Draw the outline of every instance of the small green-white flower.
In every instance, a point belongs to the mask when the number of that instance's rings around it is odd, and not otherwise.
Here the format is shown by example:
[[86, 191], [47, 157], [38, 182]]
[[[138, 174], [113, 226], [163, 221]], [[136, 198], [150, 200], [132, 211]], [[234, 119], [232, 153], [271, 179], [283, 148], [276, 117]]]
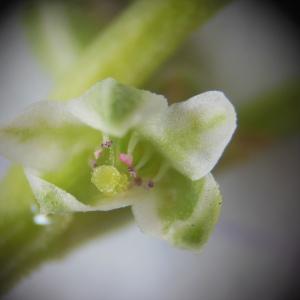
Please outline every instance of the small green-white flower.
[[107, 79], [96, 84], [80, 98], [66, 102], [44, 101], [35, 104], [7, 126], [0, 127], [0, 153], [12, 160], [23, 164], [26, 170], [27, 178], [43, 214], [109, 210], [131, 205], [136, 222], [144, 232], [162, 238], [179, 247], [197, 249], [205, 242], [217, 221], [222, 201], [218, 186], [210, 172], [222, 154], [236, 127], [236, 117], [234, 109], [223, 93], [215, 91], [208, 92], [195, 96], [184, 102], [168, 106], [167, 101], [163, 96], [123, 85], [112, 79]]

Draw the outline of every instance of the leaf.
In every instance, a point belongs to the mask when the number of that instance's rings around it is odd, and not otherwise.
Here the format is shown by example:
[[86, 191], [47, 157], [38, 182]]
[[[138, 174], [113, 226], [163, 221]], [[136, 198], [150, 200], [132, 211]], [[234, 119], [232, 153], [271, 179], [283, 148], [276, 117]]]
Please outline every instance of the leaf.
[[163, 96], [154, 94], [147, 91], [136, 89], [132, 87], [123, 85], [115, 80], [110, 78], [95, 84], [90, 90], [77, 100], [72, 100], [67, 103], [68, 110], [79, 119], [86, 124], [107, 134], [118, 136], [122, 136], [128, 132], [128, 130], [132, 128], [151, 116], [167, 108], [167, 101]]
[[232, 105], [222, 92], [212, 91], [195, 96], [184, 102], [171, 105], [168, 109], [148, 120], [139, 129], [140, 134], [152, 143], [170, 162], [178, 171], [194, 180], [199, 179], [209, 173], [217, 162], [230, 139], [236, 127], [236, 117], [234, 109]]
[[92, 152], [96, 144], [101, 141], [101, 133], [85, 125], [69, 113], [65, 108], [65, 104], [46, 101], [42, 101], [35, 104], [9, 124], [0, 128], [0, 153], [9, 159], [23, 164], [25, 166], [43, 171], [56, 169], [64, 162], [83, 150], [88, 149]]
[[178, 247], [189, 249], [198, 249], [206, 242], [218, 219], [221, 206], [221, 195], [217, 184], [211, 174], [198, 181], [192, 181], [176, 172], [172, 171], [162, 182], [159, 187], [154, 188], [153, 191], [132, 206], [133, 213], [136, 220], [142, 231], [153, 236], [163, 239]]

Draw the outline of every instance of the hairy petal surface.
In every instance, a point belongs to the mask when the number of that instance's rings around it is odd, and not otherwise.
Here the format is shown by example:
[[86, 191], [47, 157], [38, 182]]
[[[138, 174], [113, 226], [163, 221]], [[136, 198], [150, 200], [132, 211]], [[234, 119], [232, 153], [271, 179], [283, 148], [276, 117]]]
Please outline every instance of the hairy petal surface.
[[41, 213], [50, 214], [76, 212], [105, 211], [124, 207], [134, 204], [141, 195], [140, 191], [134, 190], [120, 194], [114, 197], [104, 197], [99, 194], [99, 192], [91, 193], [91, 184], [85, 182], [80, 186], [82, 191], [86, 191], [86, 195], [85, 202], [91, 203], [93, 204], [87, 204], [77, 199], [76, 197], [65, 190], [50, 182], [42, 178], [30, 170], [27, 170], [26, 175], [33, 192], [38, 203], [39, 204]]
[[222, 92], [212, 91], [195, 96], [184, 102], [171, 105], [167, 110], [157, 115], [145, 122], [139, 130], [143, 137], [147, 139], [156, 146], [157, 150], [163, 154], [177, 170], [193, 180], [199, 179], [209, 173], [217, 162], [226, 146], [230, 140], [236, 127], [236, 116], [235, 111], [232, 105]]
[[143, 232], [163, 239], [178, 247], [197, 250], [206, 242], [218, 219], [222, 201], [218, 186], [211, 174], [197, 181], [192, 181], [176, 172], [172, 171], [173, 173], [164, 180], [156, 190], [155, 189], [144, 198], [139, 201], [132, 206], [133, 213], [136, 220]]
[[137, 125], [147, 119], [151, 116], [166, 109], [167, 107], [167, 100], [162, 96], [146, 91], [123, 85], [117, 82], [116, 80], [109, 78], [96, 84], [86, 93], [81, 97], [75, 100], [69, 101], [67, 105], [70, 112], [75, 116], [88, 125], [105, 133], [120, 137], [127, 133], [129, 129]]
[[68, 112], [64, 104], [47, 101], [42, 101], [33, 105], [9, 124], [0, 128], [0, 153], [9, 159], [23, 164], [25, 166], [43, 171], [56, 169], [64, 162], [85, 149], [93, 149], [96, 143], [101, 140], [101, 133], [85, 125]]

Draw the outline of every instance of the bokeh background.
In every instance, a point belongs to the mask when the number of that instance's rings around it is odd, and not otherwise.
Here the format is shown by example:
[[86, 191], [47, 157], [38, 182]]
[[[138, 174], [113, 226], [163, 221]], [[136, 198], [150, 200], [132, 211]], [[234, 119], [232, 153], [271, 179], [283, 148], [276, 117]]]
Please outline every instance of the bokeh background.
[[[299, 186], [300, 152], [299, 127], [275, 138], [246, 141], [230, 159], [214, 172], [224, 197], [224, 203], [220, 221], [215, 231], [200, 255], [173, 248], [163, 242], [142, 234], [133, 223], [110, 234], [96, 238], [76, 249], [62, 259], [51, 261], [41, 266], [23, 280], [5, 296], [6, 300], [20, 299], [43, 300], [62, 299], [66, 300], [93, 299], [115, 300], [152, 299], [176, 300], [271, 299], [299, 299], [300, 241], [299, 213], [300, 207]], [[172, 102], [192, 94], [210, 89], [223, 90], [232, 102], [239, 108], [260, 99], [265, 99], [262, 95], [300, 78], [299, 56], [300, 48], [298, 27], [293, 12], [271, 2], [245, 0], [232, 2], [192, 35], [188, 40], [148, 84], [148, 88], [168, 95]], [[52, 87], [53, 80], [43, 64], [37, 59], [24, 22], [24, 3], [19, 2], [12, 6], [6, 4], [1, 16], [0, 35], [0, 121], [10, 119], [30, 103], [44, 99]], [[104, 23], [125, 6], [125, 2], [103, 1], [108, 2], [102, 8]], [[0, 157], [0, 176], [4, 175], [9, 162]], [[255, 124], [256, 115], [252, 114], [251, 118]], [[295, 100], [299, 107], [300, 97]], [[300, 117], [294, 124], [300, 124]], [[265, 118], [271, 117], [267, 112]]]

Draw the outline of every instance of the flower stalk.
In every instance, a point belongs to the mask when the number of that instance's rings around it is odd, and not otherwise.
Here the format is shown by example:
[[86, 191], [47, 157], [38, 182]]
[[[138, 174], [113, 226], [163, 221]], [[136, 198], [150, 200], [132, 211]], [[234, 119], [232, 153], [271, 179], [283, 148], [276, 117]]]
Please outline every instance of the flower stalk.
[[168, 58], [173, 54], [190, 33], [194, 29], [209, 19], [212, 15], [229, 1], [219, 0], [193, 0], [189, 1], [173, 0], [155, 0], [151, 1], [143, 0], [134, 2], [131, 8], [126, 11], [109, 27], [97, 37], [87, 48], [77, 61], [68, 70], [61, 78], [51, 94], [51, 99], [59, 99], [64, 100], [77, 97], [99, 80], [104, 78], [111, 77], [125, 84], [136, 86], [142, 86], [163, 63]]

